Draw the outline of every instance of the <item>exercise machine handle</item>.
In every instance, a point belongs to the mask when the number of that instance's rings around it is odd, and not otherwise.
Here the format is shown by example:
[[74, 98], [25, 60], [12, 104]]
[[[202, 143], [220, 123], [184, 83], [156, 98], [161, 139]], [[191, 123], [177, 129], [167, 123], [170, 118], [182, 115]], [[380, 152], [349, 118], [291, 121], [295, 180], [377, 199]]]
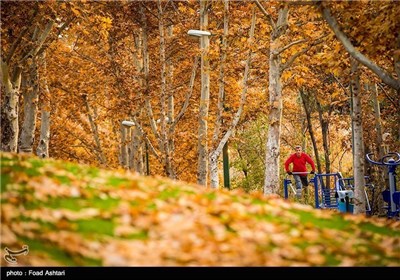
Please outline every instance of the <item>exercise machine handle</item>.
[[366, 156], [367, 160], [371, 163], [377, 165], [395, 166], [400, 165], [400, 153], [396, 152], [391, 152], [384, 156], [380, 161], [376, 161], [371, 158], [371, 155], [372, 157], [373, 153], [368, 153]]

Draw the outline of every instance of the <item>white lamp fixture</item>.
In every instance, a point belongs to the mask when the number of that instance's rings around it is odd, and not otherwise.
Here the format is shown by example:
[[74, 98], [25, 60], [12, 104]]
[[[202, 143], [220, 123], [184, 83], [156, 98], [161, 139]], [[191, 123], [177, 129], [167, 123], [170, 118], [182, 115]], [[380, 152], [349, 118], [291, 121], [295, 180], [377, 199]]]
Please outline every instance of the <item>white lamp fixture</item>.
[[136, 124], [132, 121], [130, 121], [124, 120], [123, 122], [122, 120], [122, 125], [129, 127], [133, 126]]
[[197, 30], [190, 30], [186, 33], [189, 34], [187, 35], [200, 37], [203, 36], [211, 36], [211, 33], [209, 31]]

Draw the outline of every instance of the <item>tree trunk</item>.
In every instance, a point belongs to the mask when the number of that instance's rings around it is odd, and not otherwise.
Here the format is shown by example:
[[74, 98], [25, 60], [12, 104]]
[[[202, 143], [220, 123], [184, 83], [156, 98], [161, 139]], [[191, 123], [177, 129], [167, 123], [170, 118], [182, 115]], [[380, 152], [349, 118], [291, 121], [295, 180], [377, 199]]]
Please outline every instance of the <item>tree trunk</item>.
[[351, 59], [351, 85], [353, 106], [352, 115], [354, 141], [353, 145], [354, 149], [353, 158], [354, 186], [354, 214], [361, 214], [366, 212], [365, 184], [364, 174], [365, 156], [363, 141], [362, 116], [361, 100], [361, 96], [359, 80], [359, 74], [358, 63], [355, 59]]
[[222, 115], [224, 110], [225, 92], [225, 66], [227, 55], [227, 38], [229, 30], [229, 0], [224, 0], [224, 32], [222, 37], [222, 41], [220, 53], [220, 61], [219, 84], [219, 91], [217, 105], [217, 113], [214, 128], [212, 143], [211, 147], [214, 150], [210, 152], [210, 183], [212, 188], [218, 188], [219, 184], [218, 167], [218, 157], [220, 156], [215, 153], [215, 150], [218, 145], [218, 141], [220, 137], [220, 133], [221, 127], [223, 123]]
[[[167, 73], [167, 69], [172, 71], [172, 66], [170, 62], [171, 61], [167, 62], [166, 57], [166, 38], [164, 30], [164, 17], [161, 2], [160, 0], [157, 3], [158, 10], [159, 22], [158, 26], [160, 34], [160, 52], [161, 74], [161, 87], [160, 100], [160, 122], [161, 126], [160, 133], [160, 138], [159, 142], [161, 146], [159, 151], [163, 151], [163, 164], [165, 173], [169, 178], [174, 179], [175, 177], [175, 173], [173, 169], [172, 162], [171, 146], [170, 146], [173, 136], [168, 133], [170, 130], [166, 128], [172, 123], [173, 105], [170, 101], [173, 101], [173, 97], [172, 92], [168, 92], [167, 85], [167, 78], [170, 77], [169, 82], [172, 82], [172, 72]], [[172, 36], [172, 25], [168, 27], [167, 36]], [[171, 116], [171, 119], [168, 117]]]
[[210, 155], [210, 161], [211, 185], [213, 188], [217, 188], [219, 184], [218, 177], [218, 158], [221, 154], [230, 137], [235, 129], [240, 119], [246, 99], [247, 90], [248, 88], [247, 84], [251, 65], [251, 60], [253, 52], [252, 50], [254, 35], [256, 16], [255, 9], [253, 9], [251, 24], [249, 35], [249, 49], [244, 71], [243, 80], [242, 87], [243, 85], [239, 107], [233, 118], [232, 123], [224, 135], [216, 148]]
[[128, 169], [128, 130], [130, 129], [121, 124], [121, 164], [122, 165], [124, 169]]
[[[172, 63], [170, 59], [168, 59], [167, 62], [168, 86], [169, 84], [168, 93], [167, 118], [168, 129], [166, 132], [167, 138], [167, 142], [166, 147], [167, 145], [166, 154], [167, 158], [166, 163], [166, 172], [168, 177], [172, 179], [176, 179], [176, 173], [173, 159], [174, 159], [175, 148], [175, 144], [174, 137], [175, 139], [174, 131], [170, 129], [173, 123], [175, 116], [175, 101], [172, 87], [173, 83], [173, 74], [174, 69]], [[168, 36], [171, 37], [173, 36], [173, 26], [171, 25], [168, 29]]]
[[[133, 169], [140, 174], [145, 174], [144, 165], [145, 160], [143, 156], [144, 143], [143, 142], [143, 135], [137, 125], [138, 121], [143, 114], [143, 108], [138, 108], [134, 115], [140, 116], [134, 120], [136, 124], [133, 129], [132, 136], [133, 158]], [[135, 48], [134, 57], [134, 63], [136, 67], [137, 72], [141, 74], [137, 76], [137, 81], [141, 89], [146, 83], [144, 76], [144, 65], [145, 61], [144, 54], [145, 53], [144, 48], [143, 39], [145, 35], [145, 30], [142, 29], [141, 31], [134, 35]]]
[[[329, 120], [323, 117], [324, 109], [321, 105], [317, 97], [315, 96], [317, 108], [318, 109], [320, 125], [321, 125], [321, 129], [323, 144], [324, 153], [325, 167], [325, 172], [330, 174], [331, 170], [330, 154], [329, 147]], [[330, 177], [326, 177], [326, 185], [323, 187], [330, 188]], [[329, 111], [328, 116], [330, 115], [330, 111], [331, 109], [329, 106]]]
[[46, 54], [45, 50], [41, 55], [41, 60], [43, 64], [43, 76], [42, 80], [43, 86], [43, 92], [40, 94], [41, 98], [41, 108], [40, 137], [36, 152], [37, 155], [41, 158], [49, 158], [49, 152], [50, 130], [50, 111], [51, 106], [50, 97], [51, 99], [50, 93], [47, 82], [47, 71]]
[[103, 165], [103, 166], [107, 164], [106, 159], [102, 150], [102, 148], [98, 131], [97, 125], [91, 113], [91, 109], [89, 105], [89, 103], [87, 99], [87, 96], [83, 96], [87, 112], [88, 119], [91, 127], [92, 133], [96, 146], [94, 150], [97, 157], [101, 165]]
[[38, 63], [36, 57], [34, 57], [31, 62], [29, 66], [27, 85], [26, 89], [23, 94], [24, 112], [24, 118], [21, 130], [20, 138], [19, 143], [19, 152], [28, 153], [32, 153], [35, 134], [38, 107], [39, 89], [39, 82]]
[[1, 112], [1, 129], [2, 133], [1, 140], [1, 150], [8, 152], [17, 152], [18, 144], [18, 134], [19, 132], [18, 115], [19, 93], [21, 84], [21, 70], [18, 66], [12, 78], [10, 77], [8, 64], [2, 59], [1, 62], [2, 78], [2, 82], [5, 92], [5, 97]]
[[382, 129], [380, 109], [380, 106], [378, 98], [378, 93], [377, 84], [374, 84], [371, 88], [372, 92], [372, 96], [374, 111], [375, 122], [376, 136], [376, 151], [378, 154], [378, 158], [380, 159], [384, 156], [383, 141], [382, 135], [383, 135]]
[[281, 73], [281, 57], [275, 46], [283, 45], [281, 36], [285, 33], [287, 26], [288, 8], [285, 4], [285, 7], [280, 9], [277, 23], [270, 40], [269, 74], [269, 85], [268, 89], [269, 93], [269, 128], [267, 137], [265, 163], [264, 195], [277, 194], [279, 191], [279, 173], [280, 151], [280, 138], [281, 130], [282, 108], [282, 96]]
[[[209, 51], [209, 36], [200, 36], [201, 62], [201, 93], [199, 111], [199, 119], [198, 142], [198, 160], [197, 183], [200, 185], [207, 186], [208, 168], [208, 141], [207, 137], [208, 129], [208, 116], [209, 106], [210, 86], [210, 82]], [[200, 0], [200, 30], [208, 30], [208, 0]]]
[[140, 131], [137, 126], [133, 126], [132, 137], [132, 143], [131, 145], [133, 149], [133, 164], [132, 166], [134, 170], [140, 174], [144, 174], [143, 159], [143, 138]]
[[304, 89], [301, 89], [300, 92], [301, 97], [306, 115], [308, 129], [312, 143], [315, 156], [316, 163], [317, 165], [318, 173], [322, 173], [321, 162], [320, 163], [319, 153], [313, 128], [312, 124], [311, 117], [310, 103], [309, 96], [305, 94]]
[[160, 49], [159, 48], [160, 54], [161, 73], [160, 77], [161, 79], [160, 92], [160, 118], [158, 122], [160, 123], [160, 131], [159, 138], [160, 150], [162, 153], [163, 158], [162, 160], [165, 173], [169, 176], [168, 172], [169, 166], [168, 147], [166, 123], [166, 113], [167, 109], [166, 96], [166, 57], [165, 50], [166, 46], [165, 39], [164, 24], [163, 13], [161, 4], [161, 0], [158, 0], [157, 5], [158, 9], [159, 27]]

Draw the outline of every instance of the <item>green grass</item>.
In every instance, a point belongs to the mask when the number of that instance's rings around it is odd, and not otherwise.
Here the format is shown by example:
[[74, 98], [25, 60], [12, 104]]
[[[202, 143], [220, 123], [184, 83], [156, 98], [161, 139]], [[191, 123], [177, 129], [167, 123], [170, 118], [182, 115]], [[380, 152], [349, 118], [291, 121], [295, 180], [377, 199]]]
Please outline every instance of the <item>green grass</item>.
[[149, 236], [148, 237], [148, 232], [147, 230], [143, 230], [141, 231], [136, 233], [130, 234], [123, 238], [126, 239], [130, 239], [143, 240], [147, 240]]
[[[82, 173], [82, 168], [74, 164], [68, 163], [67, 163], [64, 168], [67, 171], [73, 174], [77, 177], [83, 177], [85, 175], [83, 171]], [[79, 176], [80, 175], [82, 176]]]
[[78, 198], [72, 198], [68, 197], [66, 198], [62, 198], [56, 197], [58, 198], [53, 198], [46, 203], [46, 207], [48, 207], [54, 209], [66, 209], [76, 211], [78, 211], [85, 207], [86, 202]]
[[24, 172], [30, 177], [34, 177], [42, 175], [40, 173], [40, 172], [37, 171], [37, 169], [30, 168], [32, 169], [25, 169]]
[[398, 236], [398, 234], [392, 230], [389, 229], [385, 227], [377, 226], [373, 224], [367, 223], [369, 224], [363, 223], [358, 225], [358, 226], [360, 229], [365, 231], [369, 231], [380, 234], [394, 237]]
[[156, 204], [153, 202], [149, 204], [146, 206], [146, 209], [151, 210], [156, 210], [157, 208]]
[[116, 207], [117, 207], [120, 202], [120, 199], [116, 199], [112, 198], [101, 199], [96, 197], [96, 198], [89, 200], [87, 200], [87, 205], [91, 207], [97, 208], [106, 211], [111, 210]]
[[[22, 244], [28, 245], [30, 252], [38, 251], [44, 253], [48, 255], [54, 260], [68, 266], [75, 266], [79, 264], [74, 261], [74, 259], [71, 255], [60, 249], [47, 243], [27, 238], [20, 238], [20, 240], [24, 243]], [[29, 256], [29, 252], [27, 256], [28, 258]]]
[[67, 176], [63, 175], [53, 175], [53, 178], [56, 178], [61, 184], [68, 185], [72, 182], [71, 181]]
[[[64, 251], [57, 248], [53, 246], [48, 243], [46, 243], [36, 240], [25, 238], [20, 238], [23, 244], [28, 245], [30, 252], [39, 252], [44, 253], [54, 260], [64, 265], [69, 266], [101, 266], [102, 264], [101, 260], [92, 258], [84, 257], [77, 255], [72, 256]], [[29, 254], [25, 257], [29, 258]]]
[[179, 197], [179, 196], [181, 192], [179, 189], [165, 189], [160, 193], [158, 197], [163, 200], [165, 200], [169, 198], [175, 198]]
[[32, 218], [21, 215], [19, 216], [19, 220], [29, 222], [34, 222], [40, 225], [40, 230], [43, 234], [43, 232], [48, 232], [52, 231], [57, 230], [56, 226], [53, 224], [49, 222], [44, 221], [37, 219], [32, 219]]
[[32, 166], [34, 169], [38, 169], [42, 167], [46, 164], [42, 159], [39, 159], [34, 157], [28, 160], [32, 165]]
[[300, 223], [308, 223], [319, 228], [327, 228], [347, 231], [345, 230], [351, 229], [351, 225], [349, 221], [345, 221], [341, 216], [333, 216], [328, 219], [326, 219], [319, 217], [314, 216], [314, 214], [309, 212], [299, 211], [290, 211], [294, 214], [298, 215], [300, 219]]
[[324, 255], [326, 259], [327, 266], [336, 266], [340, 264], [340, 260], [337, 259], [334, 255], [330, 254], [324, 254]]
[[125, 178], [113, 177], [109, 177], [107, 183], [105, 184], [110, 185], [116, 187], [129, 183], [131, 182], [129, 180]]
[[47, 202], [46, 205], [47, 207], [55, 209], [66, 209], [74, 211], [79, 211], [83, 208], [87, 208], [87, 207], [100, 209], [106, 211], [111, 210], [118, 205], [120, 201], [119, 199], [109, 198], [103, 199], [96, 197], [92, 199], [88, 199], [76, 198], [66, 197], [68, 198], [54, 198]]
[[206, 193], [205, 196], [206, 197], [210, 200], [212, 201], [216, 199], [217, 198], [217, 194], [214, 192], [210, 192], [212, 193]]
[[5, 192], [6, 190], [7, 192], [7, 184], [8, 186], [11, 182], [11, 179], [9, 174], [6, 174], [2, 173], [0, 178], [1, 184], [1, 193]]
[[86, 236], [96, 236], [101, 235], [114, 236], [114, 225], [112, 221], [110, 220], [106, 220], [98, 218], [92, 218], [89, 220], [77, 220], [72, 223], [77, 225], [77, 231], [84, 234]]

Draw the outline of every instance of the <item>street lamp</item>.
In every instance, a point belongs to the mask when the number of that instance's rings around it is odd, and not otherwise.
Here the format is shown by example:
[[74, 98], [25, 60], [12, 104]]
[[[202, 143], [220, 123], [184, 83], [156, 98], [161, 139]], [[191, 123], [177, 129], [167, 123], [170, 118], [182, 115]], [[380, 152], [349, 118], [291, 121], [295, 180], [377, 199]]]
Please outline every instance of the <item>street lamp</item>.
[[[209, 39], [208, 37], [212, 35], [209, 31], [201, 30], [194, 30], [192, 29], [187, 32], [188, 35], [201, 38], [200, 45], [202, 57], [201, 64], [201, 70], [202, 76], [201, 78], [202, 86], [200, 107], [202, 106], [208, 102], [209, 98], [209, 87], [210, 82], [209, 75], [209, 66], [208, 57], [205, 51], [208, 51], [209, 43]], [[207, 134], [207, 127], [206, 118], [208, 114], [208, 105], [207, 107], [207, 111], [203, 111], [200, 109], [200, 131], [203, 125], [204, 134], [199, 133], [199, 146], [204, 148], [203, 154], [199, 153], [199, 169], [204, 168], [208, 171], [207, 161], [206, 157], [208, 153], [206, 136]], [[227, 141], [223, 148], [223, 161], [224, 187], [230, 190], [229, 160], [228, 151], [228, 143]], [[205, 185], [204, 182], [199, 181], [199, 183]], [[202, 179], [206, 179], [207, 177]]]
[[124, 120], [123, 122], [122, 120], [122, 125], [127, 127], [131, 127], [135, 125], [136, 124], [132, 121], [130, 121]]
[[187, 33], [188, 35], [193, 36], [199, 37], [204, 36], [211, 36], [211, 33], [209, 31], [199, 30], [189, 30]]
[[[207, 186], [208, 162], [207, 130], [207, 124], [209, 103], [210, 89], [210, 69], [208, 57], [209, 43], [209, 37], [212, 34], [208, 31], [200, 30], [190, 30], [186, 33], [191, 36], [199, 37], [200, 41], [201, 57], [201, 88], [199, 114], [199, 124], [198, 147], [199, 158], [198, 161], [198, 173], [197, 184]], [[201, 21], [201, 27], [208, 25]]]
[[130, 128], [135, 125], [135, 123], [131, 121], [125, 120], [121, 122], [122, 127], [121, 128], [122, 137], [121, 156], [121, 162], [124, 168], [129, 169], [130, 169], [130, 161], [128, 144], [130, 136]]
[[[127, 164], [128, 148], [126, 142], [127, 142], [126, 135], [125, 131], [123, 130], [122, 138], [123, 138], [122, 154], [122, 158], [123, 164]], [[147, 142], [145, 142], [145, 155], [146, 171], [146, 175], [150, 175], [149, 165], [149, 161], [148, 146]], [[121, 123], [123, 127], [128, 129], [130, 137], [132, 137], [130, 130], [131, 127], [136, 125], [135, 122], [127, 120], [125, 120], [121, 122]]]

